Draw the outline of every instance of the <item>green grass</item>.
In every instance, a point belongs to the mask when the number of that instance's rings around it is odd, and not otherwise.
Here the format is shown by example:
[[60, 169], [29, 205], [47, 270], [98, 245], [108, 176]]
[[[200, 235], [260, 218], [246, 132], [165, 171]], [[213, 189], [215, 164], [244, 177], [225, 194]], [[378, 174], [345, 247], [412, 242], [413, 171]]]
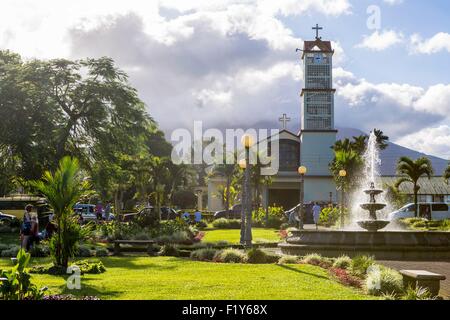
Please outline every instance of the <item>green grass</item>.
[[[229, 242], [233, 244], [238, 244], [240, 239], [240, 229], [205, 229], [205, 237], [201, 240], [204, 242], [215, 242], [224, 240]], [[252, 228], [252, 235], [254, 243], [259, 242], [276, 242], [280, 241], [279, 230], [267, 228]]]
[[[67, 290], [64, 277], [45, 275], [32, 275], [32, 281], [39, 286], [48, 286], [51, 293], [68, 293], [76, 295], [96, 295], [103, 299], [264, 299], [280, 299], [284, 300], [295, 299], [370, 299], [374, 298], [366, 295], [353, 289], [342, 285], [330, 279], [326, 270], [310, 265], [282, 265], [269, 264], [261, 265], [239, 264], [223, 264], [207, 262], [198, 262], [180, 258], [168, 257], [110, 257], [101, 259], [107, 269], [105, 273], [97, 275], [83, 275], [81, 280], [82, 290]], [[10, 259], [0, 259], [0, 268], [10, 266]], [[32, 263], [46, 263], [49, 259], [35, 258]]]
[[450, 231], [450, 219], [440, 220], [429, 220], [422, 218], [404, 218], [406, 219], [401, 219], [399, 220], [400, 224], [402, 224], [407, 228], [411, 230], [430, 231]]

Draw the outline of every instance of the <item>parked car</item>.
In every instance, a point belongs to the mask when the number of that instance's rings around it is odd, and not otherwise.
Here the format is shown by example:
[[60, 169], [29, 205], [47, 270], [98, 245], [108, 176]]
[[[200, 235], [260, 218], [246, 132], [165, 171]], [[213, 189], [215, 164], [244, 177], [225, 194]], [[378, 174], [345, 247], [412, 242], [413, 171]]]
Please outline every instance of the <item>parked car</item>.
[[[173, 220], [180, 216], [181, 215], [174, 210], [175, 209], [168, 207], [164, 206], [160, 208], [160, 214], [161, 220]], [[137, 217], [137, 216], [150, 213], [149, 211], [155, 210], [154, 206], [150, 206], [143, 209], [138, 212], [135, 212], [122, 215], [122, 221], [126, 222], [131, 221]]]
[[75, 213], [80, 214], [80, 212], [84, 221], [93, 221], [97, 219], [97, 216], [95, 212], [95, 205], [91, 204], [76, 204], [74, 207], [74, 209]]
[[0, 213], [0, 222], [4, 222], [8, 223], [12, 222], [12, 221], [17, 219], [17, 217], [13, 215], [5, 214], [1, 212]]
[[[442, 202], [437, 203], [433, 203], [419, 202], [418, 204], [419, 208], [418, 217], [430, 218], [426, 216], [427, 209], [431, 216], [431, 220], [437, 220], [450, 219], [450, 204]], [[395, 220], [403, 218], [411, 218], [415, 217], [415, 207], [414, 203], [409, 203], [403, 207], [389, 214], [389, 220]]]
[[214, 219], [224, 218], [235, 219], [240, 219], [241, 217], [242, 206], [241, 204], [237, 204], [233, 206], [232, 207], [232, 208], [228, 210], [224, 210], [218, 211], [214, 213]]

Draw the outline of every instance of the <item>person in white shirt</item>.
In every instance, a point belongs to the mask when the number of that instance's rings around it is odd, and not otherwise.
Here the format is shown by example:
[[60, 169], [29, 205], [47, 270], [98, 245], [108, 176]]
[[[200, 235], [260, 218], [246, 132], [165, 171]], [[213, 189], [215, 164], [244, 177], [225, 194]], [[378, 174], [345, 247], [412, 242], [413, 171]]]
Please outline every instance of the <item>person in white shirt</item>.
[[321, 207], [316, 203], [314, 203], [314, 205], [312, 209], [313, 213], [313, 216], [314, 222], [316, 225], [316, 230], [318, 229], [318, 225], [320, 217], [321, 209]]

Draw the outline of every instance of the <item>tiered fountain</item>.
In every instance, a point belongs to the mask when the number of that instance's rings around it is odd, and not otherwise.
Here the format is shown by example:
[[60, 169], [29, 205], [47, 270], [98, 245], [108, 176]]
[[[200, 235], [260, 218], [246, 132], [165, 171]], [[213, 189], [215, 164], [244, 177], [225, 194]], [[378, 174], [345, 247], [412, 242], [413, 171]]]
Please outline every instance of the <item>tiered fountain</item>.
[[365, 188], [359, 192], [359, 200], [369, 196], [369, 202], [362, 200], [353, 208], [368, 211], [364, 218], [358, 217], [355, 224], [361, 228], [340, 230], [294, 230], [284, 243], [279, 244], [281, 251], [286, 254], [297, 255], [303, 255], [311, 253], [318, 253], [324, 256], [337, 257], [343, 254], [351, 256], [363, 254], [374, 256], [378, 259], [413, 260], [420, 259], [433, 260], [450, 259], [450, 232], [435, 232], [398, 230], [380, 231], [388, 225], [391, 221], [378, 219], [377, 212], [385, 208], [387, 204], [377, 201], [376, 197], [382, 196], [383, 190], [376, 187], [377, 175], [377, 167], [380, 163], [375, 135], [371, 133], [364, 158], [365, 162], [366, 173], [363, 177]]

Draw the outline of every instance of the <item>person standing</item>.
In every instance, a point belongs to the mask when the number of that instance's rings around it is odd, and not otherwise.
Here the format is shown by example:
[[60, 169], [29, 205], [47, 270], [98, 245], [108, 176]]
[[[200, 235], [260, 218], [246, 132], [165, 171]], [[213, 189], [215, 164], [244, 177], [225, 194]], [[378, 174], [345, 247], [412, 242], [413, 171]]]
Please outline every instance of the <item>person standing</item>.
[[202, 215], [200, 211], [198, 210], [196, 210], [195, 214], [194, 212], [194, 217], [195, 223], [197, 223], [201, 222], [202, 218]]
[[97, 216], [97, 220], [101, 220], [103, 215], [103, 207], [101, 201], [99, 201], [96, 206], [95, 208], [96, 216]]
[[109, 220], [111, 211], [111, 203], [108, 201], [105, 207], [104, 212], [104, 218], [107, 222]]
[[23, 220], [20, 232], [21, 247], [23, 248], [27, 248], [27, 247], [31, 233], [31, 226], [32, 228], [31, 219], [31, 212], [33, 207], [30, 203], [25, 206], [25, 211], [24, 213]]
[[313, 219], [316, 226], [316, 230], [318, 230], [318, 225], [320, 217], [321, 209], [321, 207], [315, 201], [313, 208], [312, 207], [313, 215]]

